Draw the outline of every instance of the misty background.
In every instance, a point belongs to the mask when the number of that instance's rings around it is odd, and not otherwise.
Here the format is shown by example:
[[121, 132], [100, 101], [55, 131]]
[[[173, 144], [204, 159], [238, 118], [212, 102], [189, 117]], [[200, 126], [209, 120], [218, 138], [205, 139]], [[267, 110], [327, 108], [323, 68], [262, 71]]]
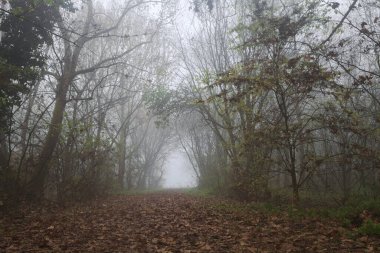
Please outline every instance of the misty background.
[[284, 195], [297, 204], [303, 196], [345, 203], [353, 197], [375, 197], [379, 189], [379, 58], [379, 2], [374, 0], [329, 1], [201, 0], [118, 0], [101, 1], [91, 0], [14, 0], [1, 2], [0, 33], [0, 147], [1, 199], [12, 201], [46, 199], [62, 202], [72, 199], [86, 199], [113, 192], [166, 188], [197, 187], [244, 199], [265, 200]]

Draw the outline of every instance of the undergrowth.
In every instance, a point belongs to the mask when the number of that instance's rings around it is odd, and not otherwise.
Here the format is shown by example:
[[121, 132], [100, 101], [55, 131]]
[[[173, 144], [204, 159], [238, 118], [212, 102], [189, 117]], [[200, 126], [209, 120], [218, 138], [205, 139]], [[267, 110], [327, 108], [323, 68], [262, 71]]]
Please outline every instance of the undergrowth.
[[[222, 204], [218, 204], [214, 207], [230, 211], [243, 211], [250, 210], [269, 215], [278, 215], [286, 213], [291, 219], [300, 219], [309, 218], [328, 219], [335, 220], [342, 224], [342, 226], [353, 231], [356, 236], [362, 235], [375, 236], [380, 236], [380, 199], [369, 199], [361, 198], [357, 196], [348, 201], [343, 205], [333, 201], [322, 201], [304, 193], [303, 198], [298, 205], [292, 205], [290, 199], [284, 192], [277, 194], [267, 201], [257, 202], [253, 202]], [[203, 189], [199, 189], [193, 188], [186, 193], [193, 195], [207, 197], [221, 195], [213, 190]]]

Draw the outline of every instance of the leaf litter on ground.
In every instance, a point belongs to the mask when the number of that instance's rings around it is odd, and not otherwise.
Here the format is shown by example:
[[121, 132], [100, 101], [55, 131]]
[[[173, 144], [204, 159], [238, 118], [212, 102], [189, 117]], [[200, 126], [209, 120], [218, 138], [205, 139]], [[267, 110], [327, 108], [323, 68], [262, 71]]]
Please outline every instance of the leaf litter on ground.
[[[113, 196], [64, 208], [55, 207], [45, 208], [23, 208], [18, 215], [0, 217], [0, 252], [160, 252], [164, 253], [179, 252], [300, 252], [380, 252], [380, 238], [366, 236], [355, 239], [350, 238], [348, 229], [341, 226], [339, 222], [314, 218], [305, 218], [294, 220], [284, 213], [268, 214], [242, 208], [233, 208], [235, 204], [229, 200], [215, 198], [194, 196], [179, 192], [162, 192], [158, 193]], [[231, 208], [221, 208], [227, 206]]]

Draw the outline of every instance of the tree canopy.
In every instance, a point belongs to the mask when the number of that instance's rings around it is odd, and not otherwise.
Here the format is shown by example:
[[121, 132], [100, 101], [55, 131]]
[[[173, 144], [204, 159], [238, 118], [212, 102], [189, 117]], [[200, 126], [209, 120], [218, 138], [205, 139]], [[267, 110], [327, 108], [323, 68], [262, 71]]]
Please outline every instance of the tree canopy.
[[31, 1], [23, 0], [11, 0], [9, 3], [10, 9], [0, 9], [0, 18], [1, 22], [0, 27], [1, 34], [0, 53], [0, 81], [1, 85], [0, 92], [0, 107], [1, 121], [0, 125], [3, 129], [12, 111], [12, 106], [20, 104], [21, 95], [26, 93], [36, 80], [41, 77], [41, 71], [45, 63], [46, 57], [46, 48], [53, 42], [54, 32], [60, 17], [58, 14], [60, 8], [66, 8], [73, 9], [70, 1], [54, 0], [48, 0], [44, 1], [38, 0]]

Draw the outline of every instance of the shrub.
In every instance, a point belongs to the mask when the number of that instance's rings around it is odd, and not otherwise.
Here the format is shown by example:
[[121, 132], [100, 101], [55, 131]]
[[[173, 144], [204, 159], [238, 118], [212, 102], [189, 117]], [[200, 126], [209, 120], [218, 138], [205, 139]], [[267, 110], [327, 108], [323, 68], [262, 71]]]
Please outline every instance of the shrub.
[[368, 220], [364, 223], [363, 223], [361, 227], [359, 227], [358, 231], [361, 235], [376, 236], [380, 236], [380, 224], [375, 222], [371, 220]]

